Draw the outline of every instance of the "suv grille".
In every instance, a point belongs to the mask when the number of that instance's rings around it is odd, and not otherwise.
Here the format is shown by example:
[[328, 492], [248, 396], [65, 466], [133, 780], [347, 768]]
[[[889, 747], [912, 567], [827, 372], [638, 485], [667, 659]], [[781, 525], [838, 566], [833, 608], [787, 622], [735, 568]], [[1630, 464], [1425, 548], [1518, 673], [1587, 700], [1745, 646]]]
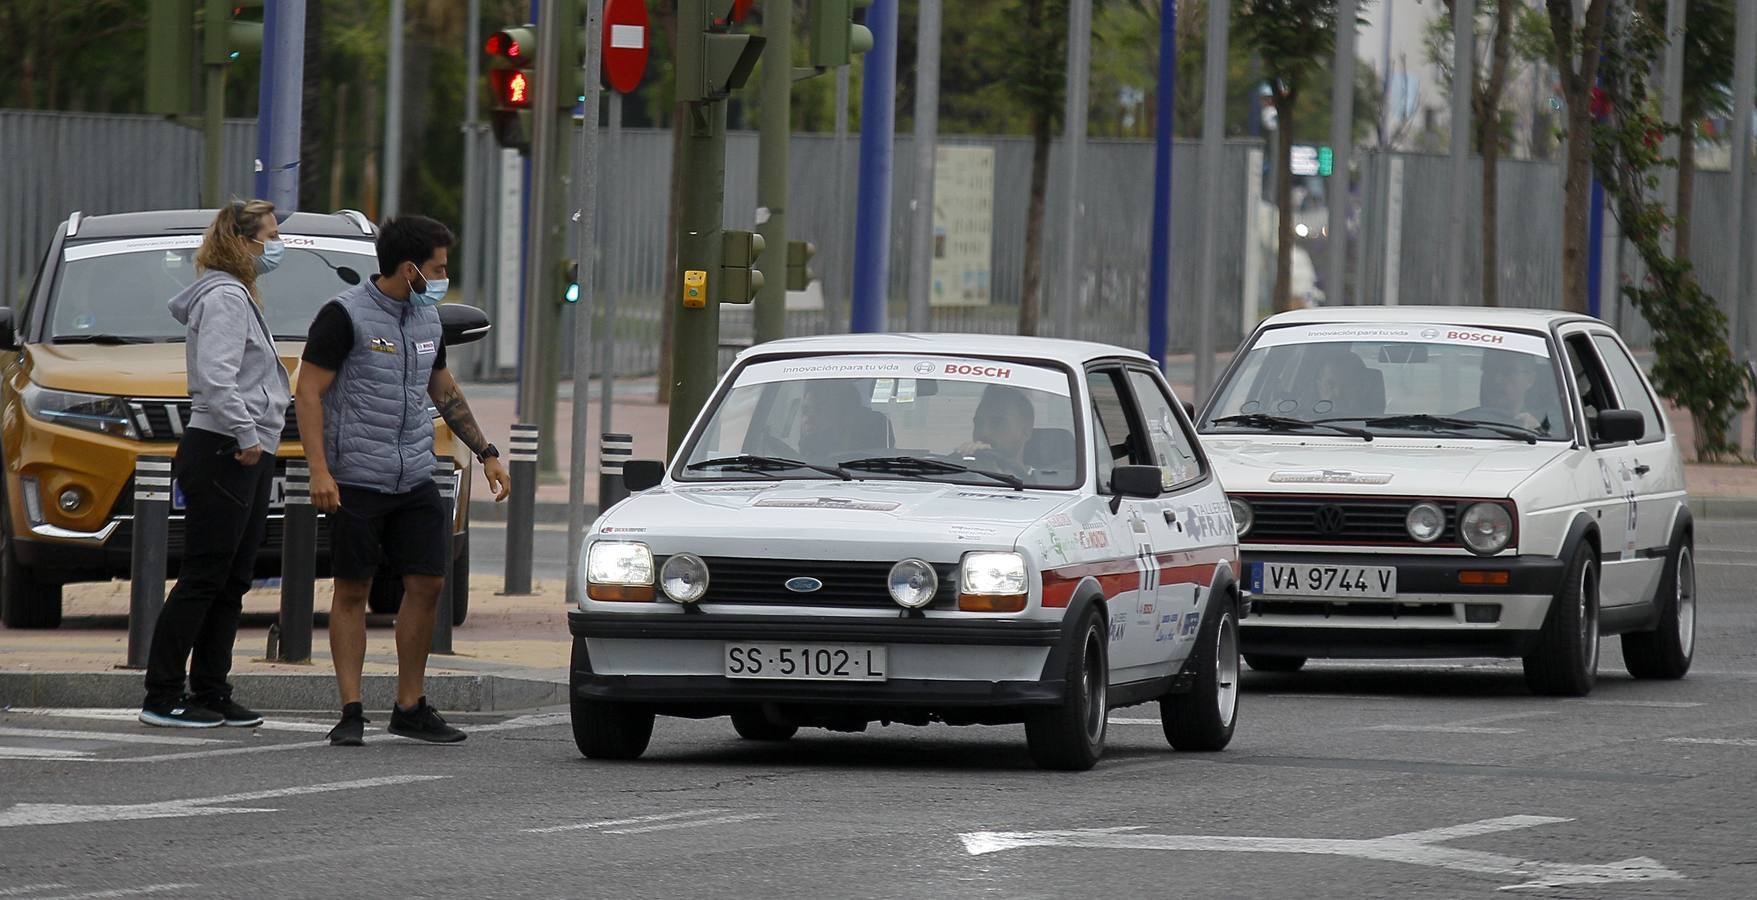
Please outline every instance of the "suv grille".
[[[709, 573], [709, 585], [703, 603], [790, 604], [815, 606], [900, 609], [888, 593], [887, 578], [895, 561], [854, 561], [798, 560], [704, 557]], [[940, 586], [928, 608], [949, 608], [956, 603], [956, 564], [935, 564]], [[815, 578], [823, 583], [820, 589], [805, 594], [788, 590], [786, 582], [797, 578]]]
[[1411, 508], [1424, 500], [1420, 498], [1366, 500], [1334, 497], [1301, 497], [1236, 495], [1251, 505], [1253, 525], [1243, 540], [1248, 543], [1402, 545], [1406, 546], [1445, 546], [1458, 544], [1456, 525], [1460, 506], [1476, 501], [1435, 500], [1446, 516], [1446, 525], [1439, 538], [1426, 545], [1414, 541], [1407, 532], [1406, 518]]

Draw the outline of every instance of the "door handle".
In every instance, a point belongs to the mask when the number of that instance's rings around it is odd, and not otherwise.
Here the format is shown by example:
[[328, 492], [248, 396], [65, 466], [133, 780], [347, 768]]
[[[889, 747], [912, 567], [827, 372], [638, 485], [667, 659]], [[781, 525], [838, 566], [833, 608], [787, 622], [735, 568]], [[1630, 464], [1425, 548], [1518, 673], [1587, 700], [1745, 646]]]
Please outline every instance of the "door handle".
[[1169, 508], [1163, 511], [1163, 518], [1166, 524], [1176, 527], [1181, 532], [1183, 529], [1182, 524], [1178, 522], [1175, 512]]
[[1638, 463], [1633, 470], [1635, 475], [1640, 476], [1644, 476], [1651, 470], [1649, 465]]

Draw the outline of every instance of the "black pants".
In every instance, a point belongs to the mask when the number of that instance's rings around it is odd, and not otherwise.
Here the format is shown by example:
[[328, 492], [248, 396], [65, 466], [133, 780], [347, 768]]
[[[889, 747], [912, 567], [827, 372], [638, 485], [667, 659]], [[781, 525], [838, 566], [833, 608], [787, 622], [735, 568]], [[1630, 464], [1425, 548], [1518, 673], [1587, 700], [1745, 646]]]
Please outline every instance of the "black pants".
[[158, 616], [150, 648], [146, 684], [148, 706], [176, 703], [185, 691], [185, 660], [191, 659], [188, 691], [196, 702], [222, 703], [232, 695], [227, 679], [244, 596], [252, 584], [257, 553], [264, 540], [270, 496], [276, 466], [274, 455], [264, 454], [255, 466], [242, 466], [232, 455], [235, 444], [229, 436], [194, 428], [185, 431], [172, 467], [186, 498], [184, 526], [185, 547], [178, 580]]

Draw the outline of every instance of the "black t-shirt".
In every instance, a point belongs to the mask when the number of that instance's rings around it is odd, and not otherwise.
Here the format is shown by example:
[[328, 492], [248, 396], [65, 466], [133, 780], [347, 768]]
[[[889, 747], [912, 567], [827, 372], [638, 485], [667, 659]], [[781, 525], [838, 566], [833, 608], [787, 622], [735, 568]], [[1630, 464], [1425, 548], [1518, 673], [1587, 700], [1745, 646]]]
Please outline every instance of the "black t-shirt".
[[[332, 371], [339, 370], [352, 349], [355, 335], [351, 320], [346, 310], [338, 303], [331, 302], [322, 307], [309, 329], [307, 344], [302, 356], [303, 360]], [[446, 369], [446, 349], [442, 341], [436, 353], [433, 367], [435, 371]]]

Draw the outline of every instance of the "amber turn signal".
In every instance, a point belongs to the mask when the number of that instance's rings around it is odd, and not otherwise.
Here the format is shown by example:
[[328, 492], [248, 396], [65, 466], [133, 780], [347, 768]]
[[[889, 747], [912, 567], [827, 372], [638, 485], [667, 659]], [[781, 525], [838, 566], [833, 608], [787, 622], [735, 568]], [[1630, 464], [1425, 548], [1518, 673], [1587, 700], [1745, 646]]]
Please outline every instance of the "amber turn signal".
[[960, 593], [959, 598], [959, 610], [971, 612], [1004, 613], [1020, 612], [1026, 608], [1026, 596], [1022, 594], [990, 595], [968, 594]]
[[1510, 582], [1510, 572], [1506, 570], [1465, 570], [1459, 572], [1459, 583], [1464, 585], [1481, 586], [1507, 586]]
[[596, 601], [623, 602], [650, 602], [655, 600], [655, 588], [651, 584], [639, 585], [589, 584], [587, 594], [590, 599]]

